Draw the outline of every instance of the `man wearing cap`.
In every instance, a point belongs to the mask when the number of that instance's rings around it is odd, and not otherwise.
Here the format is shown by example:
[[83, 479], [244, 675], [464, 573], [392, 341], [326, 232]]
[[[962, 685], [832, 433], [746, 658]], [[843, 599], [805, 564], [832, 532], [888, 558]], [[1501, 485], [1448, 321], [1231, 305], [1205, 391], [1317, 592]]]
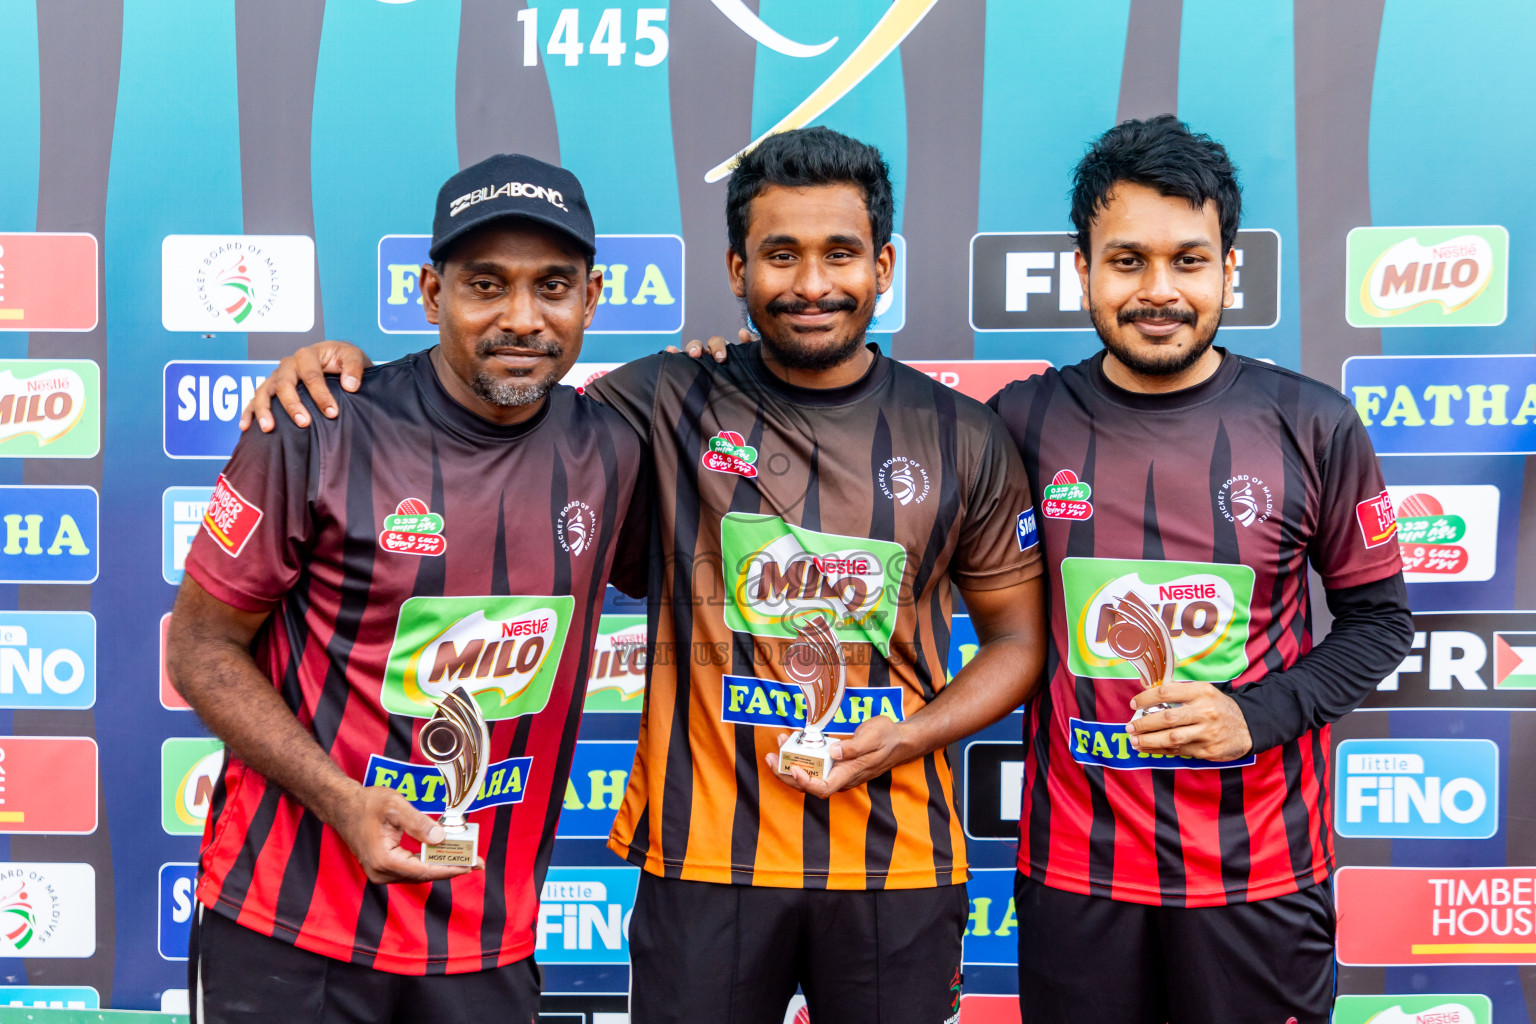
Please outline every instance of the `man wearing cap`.
[[[600, 293], [590, 212], [574, 175], [526, 156], [496, 156], [452, 176], [439, 192], [431, 249], [420, 283], [426, 315], [440, 329], [437, 346], [366, 372], [367, 387], [343, 398], [346, 416], [244, 436], [217, 483], [176, 604], [170, 632], [170, 671], [178, 689], [227, 748], [204, 833], [189, 969], [194, 1021], [532, 1021], [541, 979], [532, 957], [539, 894], [569, 771], [594, 634], [609, 577], [629, 593], [643, 592], [647, 497], [641, 440], [617, 414], [556, 384], [577, 358]], [[420, 732], [446, 694], [459, 688], [470, 693], [489, 725], [485, 780], [467, 814], [479, 833], [474, 867], [424, 864], [415, 847], [443, 840], [444, 777], [421, 751]]]
[[[631, 956], [630, 1014], [635, 1024], [778, 1024], [798, 985], [813, 1019], [851, 1024], [953, 1024], [958, 1020], [968, 861], [946, 747], [1014, 710], [1027, 697], [1045, 657], [1044, 596], [1034, 505], [1016, 451], [993, 413], [866, 343], [877, 299], [891, 285], [893, 199], [888, 168], [877, 149], [818, 126], [771, 136], [739, 161], [726, 196], [729, 282], [763, 337], [719, 360], [662, 354], [627, 363], [587, 387], [647, 436], [655, 479], [646, 698], [637, 755], [608, 846], [642, 870], [628, 933]], [[779, 747], [817, 704], [827, 709], [833, 767], [813, 778], [802, 766], [780, 771]], [[950, 680], [946, 671], [954, 593], [961, 594], [981, 640], [975, 656]], [[295, 367], [288, 360], [257, 394], [256, 418], [267, 428], [270, 396], [293, 388]], [[363, 365], [357, 349], [330, 342], [302, 354], [316, 371], [333, 356], [343, 370]], [[811, 694], [803, 678], [819, 675], [847, 683]]]

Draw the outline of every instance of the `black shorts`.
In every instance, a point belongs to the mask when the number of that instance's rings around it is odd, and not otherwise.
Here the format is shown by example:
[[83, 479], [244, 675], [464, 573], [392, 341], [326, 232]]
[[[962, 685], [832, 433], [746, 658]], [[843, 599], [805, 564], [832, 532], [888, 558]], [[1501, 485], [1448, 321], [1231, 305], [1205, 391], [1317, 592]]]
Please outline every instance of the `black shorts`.
[[804, 991], [810, 1020], [846, 1024], [940, 1024], [959, 1020], [961, 945], [969, 911], [965, 885], [878, 891], [810, 890], [669, 880], [642, 872], [629, 931], [631, 962], [631, 1024], [783, 1024], [787, 1005], [798, 986]]
[[1205, 908], [1159, 907], [1065, 892], [1018, 875], [1015, 882], [1015, 902], [1019, 931], [1019, 983], [1022, 1020], [1038, 1024], [1328, 1024], [1336, 981], [1334, 953], [1335, 916], [1328, 882], [1267, 900]]
[[482, 1024], [487, 1021], [532, 1022], [537, 1014], [542, 977], [532, 957], [496, 969], [448, 975], [417, 976], [394, 974], [316, 954], [251, 930], [199, 905], [193, 919], [188, 968], [192, 1024], [386, 1024], [390, 1022], [429, 1022], [433, 1024]]

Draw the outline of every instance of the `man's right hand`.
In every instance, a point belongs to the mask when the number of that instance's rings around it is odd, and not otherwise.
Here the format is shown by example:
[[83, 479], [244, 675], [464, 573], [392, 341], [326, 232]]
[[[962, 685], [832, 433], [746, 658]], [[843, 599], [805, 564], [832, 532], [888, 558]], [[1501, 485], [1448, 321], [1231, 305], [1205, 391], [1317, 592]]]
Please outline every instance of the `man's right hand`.
[[340, 374], [342, 388], [354, 393], [360, 385], [361, 373], [373, 363], [361, 349], [345, 341], [326, 340], [298, 350], [293, 355], [283, 358], [273, 372], [256, 390], [242, 413], [239, 427], [243, 433], [254, 421], [263, 432], [271, 432], [275, 427], [271, 409], [274, 396], [296, 425], [307, 428], [310, 417], [299, 399], [297, 388], [300, 382], [326, 418], [335, 418], [340, 411], [325, 381], [325, 374]]
[[[365, 788], [359, 786], [352, 794], [345, 808], [334, 815], [333, 826], [361, 864], [371, 883], [425, 882], [454, 877], [473, 869], [465, 867], [426, 864], [400, 847], [403, 836], [408, 835], [424, 843], [440, 842], [444, 836], [441, 826], [390, 788], [378, 786]], [[483, 868], [483, 862], [477, 859], [474, 871]]]

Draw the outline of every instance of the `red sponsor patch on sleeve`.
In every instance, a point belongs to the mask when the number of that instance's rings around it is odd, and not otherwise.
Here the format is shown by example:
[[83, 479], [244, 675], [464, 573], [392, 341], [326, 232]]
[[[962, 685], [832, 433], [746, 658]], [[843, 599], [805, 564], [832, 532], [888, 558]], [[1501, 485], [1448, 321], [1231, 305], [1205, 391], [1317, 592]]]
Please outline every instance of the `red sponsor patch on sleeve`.
[[261, 520], [264, 511], [243, 497], [230, 483], [222, 473], [214, 489], [203, 520], [204, 529], [220, 548], [232, 557], [238, 557]]
[[1365, 500], [1357, 504], [1356, 511], [1357, 519], [1366, 548], [1373, 548], [1389, 542], [1396, 534], [1396, 514], [1387, 490], [1383, 490], [1379, 495]]

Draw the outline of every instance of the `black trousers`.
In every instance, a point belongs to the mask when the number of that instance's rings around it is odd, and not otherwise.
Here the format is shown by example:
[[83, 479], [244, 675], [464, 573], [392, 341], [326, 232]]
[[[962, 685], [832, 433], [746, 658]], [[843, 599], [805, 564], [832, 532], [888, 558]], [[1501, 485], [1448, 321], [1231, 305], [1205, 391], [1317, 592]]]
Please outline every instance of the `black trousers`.
[[961, 945], [969, 911], [965, 885], [878, 891], [815, 890], [745, 886], [664, 879], [642, 872], [630, 926], [631, 976], [631, 1024], [781, 1024], [797, 985], [804, 990], [810, 1020], [845, 1024], [954, 1024], [959, 1014]]
[[433, 1024], [482, 1024], [487, 1021], [532, 1022], [537, 1014], [542, 977], [532, 957], [495, 969], [460, 974], [420, 976], [394, 974], [316, 954], [252, 930], [199, 906], [194, 916], [189, 955], [189, 992], [193, 1024], [398, 1024], [421, 1021]]
[[1019, 987], [1022, 1020], [1033, 1024], [1328, 1024], [1335, 990], [1334, 932], [1335, 919], [1329, 883], [1266, 900], [1208, 908], [1159, 907], [1078, 894], [1051, 888], [1016, 874], [1015, 903], [1019, 929]]

